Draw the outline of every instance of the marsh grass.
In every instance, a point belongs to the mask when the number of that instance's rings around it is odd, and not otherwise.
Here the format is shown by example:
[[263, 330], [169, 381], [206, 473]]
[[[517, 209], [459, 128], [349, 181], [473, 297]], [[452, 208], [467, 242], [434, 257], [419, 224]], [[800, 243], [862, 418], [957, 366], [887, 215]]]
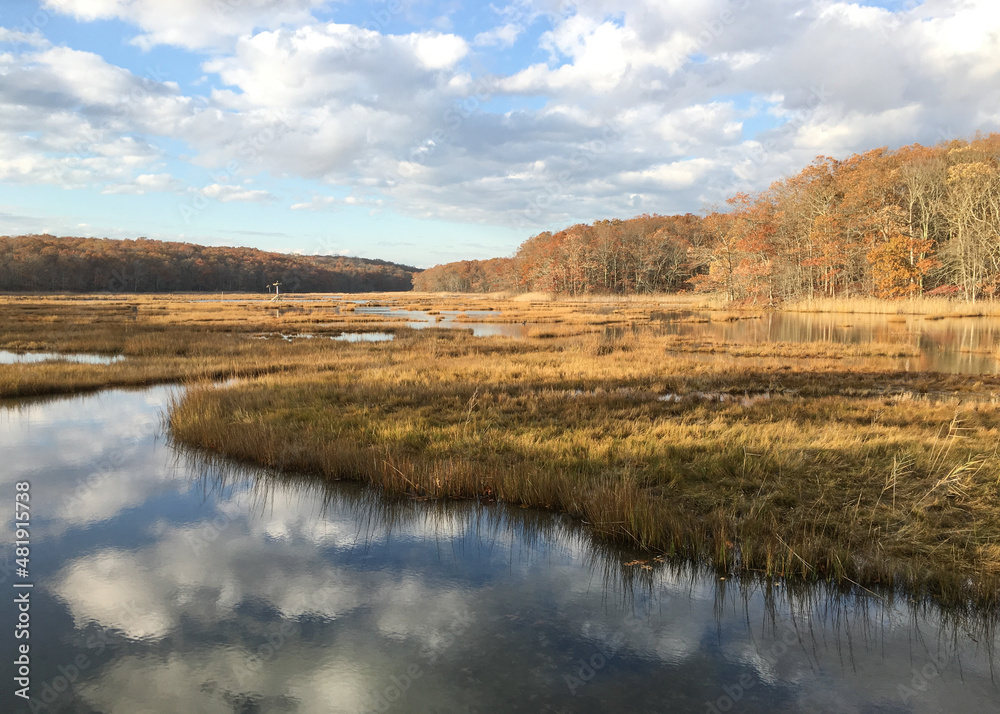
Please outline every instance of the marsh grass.
[[[436, 328], [411, 330], [390, 319], [377, 329], [394, 333], [393, 342], [353, 343], [322, 339], [256, 339], [260, 334], [332, 334], [370, 329], [381, 319], [348, 312], [325, 295], [281, 305], [243, 295], [231, 303], [197, 303], [193, 297], [0, 298], [0, 349], [121, 354], [127, 358], [110, 365], [51, 363], [0, 365], [0, 397], [63, 393], [109, 386], [175, 381], [192, 385], [170, 408], [172, 437], [191, 448], [280, 469], [370, 482], [392, 493], [423, 499], [493, 499], [562, 511], [584, 522], [598, 538], [712, 566], [728, 576], [739, 573], [931, 597], [939, 602], [994, 607], [998, 604], [1000, 537], [1000, 377], [901, 372], [891, 358], [913, 348], [900, 344], [781, 343], [743, 344], [658, 334], [649, 317], [661, 305], [515, 302], [487, 296], [498, 317], [532, 318], [527, 339], [473, 338], [467, 331]], [[430, 296], [407, 295], [405, 302], [428, 310], [480, 310], [487, 300], [452, 295], [435, 306]], [[222, 388], [205, 384], [233, 375], [246, 378]]]
[[885, 357], [890, 358], [915, 357], [921, 354], [920, 349], [914, 345], [902, 343], [870, 342], [846, 343], [834, 342], [827, 340], [815, 340], [804, 342], [771, 341], [754, 343], [735, 343], [717, 339], [680, 336], [665, 336], [666, 348], [670, 352], [718, 353], [741, 357], [784, 357], [796, 359], [838, 359], [864, 357]]
[[294, 369], [323, 362], [339, 348], [329, 340], [255, 340], [261, 334], [313, 334], [327, 336], [370, 329], [377, 323], [385, 331], [402, 330], [395, 318], [384, 319], [334, 313], [329, 299], [279, 304], [258, 297], [226, 296], [234, 302], [202, 302], [207, 296], [169, 296], [127, 297], [92, 296], [0, 297], [0, 349], [18, 352], [84, 353], [125, 356], [124, 360], [108, 365], [75, 364], [62, 361], [0, 365], [0, 398], [67, 393], [111, 386], [137, 386], [158, 383], [222, 379]]
[[[626, 332], [547, 341], [473, 340], [461, 333], [407, 334], [373, 358], [364, 349], [344, 354], [337, 370], [268, 375], [227, 389], [203, 388], [190, 390], [171, 407], [171, 433], [183, 443], [276, 468], [371, 482], [388, 491], [425, 499], [456, 498], [495, 499], [567, 512], [609, 540], [710, 564], [725, 573], [754, 572], [767, 576], [847, 584], [883, 593], [897, 588], [952, 604], [996, 605], [999, 581], [995, 562], [1000, 524], [996, 447], [1000, 432], [999, 381], [872, 371], [862, 377], [833, 360], [817, 360], [808, 368], [785, 370], [786, 360], [767, 357], [713, 364], [665, 354], [666, 340]], [[663, 393], [690, 393], [715, 387], [735, 395], [772, 389], [767, 400], [660, 400]]]

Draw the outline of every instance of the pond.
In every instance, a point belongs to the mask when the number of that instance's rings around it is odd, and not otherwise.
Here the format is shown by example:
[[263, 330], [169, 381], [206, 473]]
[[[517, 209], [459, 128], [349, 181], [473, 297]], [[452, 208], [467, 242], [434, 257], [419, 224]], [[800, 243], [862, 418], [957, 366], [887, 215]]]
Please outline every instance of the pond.
[[[31, 538], [30, 577], [16, 578], [9, 527], [5, 539], [0, 623], [9, 634], [16, 620], [12, 583], [31, 582], [31, 693], [39, 711], [74, 712], [610, 712], [888, 712], [995, 711], [999, 693], [991, 663], [997, 637], [987, 617], [965, 619], [878, 596], [739, 581], [596, 543], [581, 524], [560, 515], [493, 504], [388, 499], [365, 487], [256, 470], [226, 462], [211, 463], [173, 447], [162, 432], [162, 414], [176, 388], [161, 387], [52, 400], [5, 401], [0, 408], [0, 489], [12, 512], [16, 482], [30, 482]], [[12, 695], [12, 635], [1, 664], [6, 712], [31, 711]]]

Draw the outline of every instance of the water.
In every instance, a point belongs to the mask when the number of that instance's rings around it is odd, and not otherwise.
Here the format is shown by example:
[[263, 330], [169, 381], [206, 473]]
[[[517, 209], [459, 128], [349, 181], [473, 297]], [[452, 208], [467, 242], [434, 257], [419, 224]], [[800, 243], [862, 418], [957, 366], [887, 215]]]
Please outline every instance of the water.
[[113, 356], [90, 354], [33, 353], [22, 353], [0, 350], [0, 364], [24, 364], [51, 361], [62, 361], [86, 364], [98, 364], [109, 365], [123, 360], [124, 356], [119, 355]]
[[332, 338], [337, 341], [356, 342], [380, 342], [391, 341], [394, 339], [394, 335], [390, 333], [378, 332], [354, 333], [346, 333], [346, 332]]
[[[358, 315], [375, 315], [407, 320], [406, 325], [414, 329], [424, 329], [430, 327], [470, 330], [473, 337], [488, 337], [499, 336], [517, 338], [525, 338], [528, 333], [526, 325], [518, 323], [497, 323], [465, 321], [469, 318], [495, 317], [501, 315], [499, 311], [453, 310], [444, 310], [432, 315], [428, 311], [399, 309], [389, 306], [358, 306], [354, 313]], [[456, 319], [461, 315], [465, 316], [462, 320]]]
[[395, 335], [391, 333], [379, 332], [366, 332], [352, 333], [344, 332], [334, 336], [324, 335], [318, 335], [310, 333], [280, 333], [273, 332], [269, 333], [261, 333], [254, 336], [257, 339], [266, 339], [279, 338], [289, 342], [298, 339], [324, 339], [328, 338], [335, 341], [356, 342], [383, 342], [395, 340]]
[[[64, 399], [9, 402], [0, 407], [0, 491], [12, 512], [16, 481], [31, 483], [31, 693], [49, 698], [47, 712], [538, 712], [889, 712], [996, 711], [999, 694], [989, 662], [997, 636], [971, 621], [953, 623], [934, 613], [866, 597], [838, 598], [816, 587], [798, 595], [645, 560], [644, 556], [600, 546], [572, 519], [537, 511], [493, 505], [388, 500], [361, 486], [253, 471], [233, 464], [212, 467], [171, 447], [160, 432], [161, 412], [174, 389], [157, 388]], [[10, 519], [4, 537], [0, 623], [6, 643], [0, 671], [6, 712], [30, 711], [11, 696], [14, 605]]]
[[906, 345], [920, 351], [918, 356], [895, 359], [900, 368], [909, 371], [935, 371], [953, 373], [990, 374], [1000, 373], [1000, 319], [992, 317], [928, 319], [923, 316], [871, 315], [819, 313], [764, 313], [757, 319], [743, 319], [730, 322], [720, 322], [718, 313], [685, 311], [654, 312], [650, 316], [653, 322], [651, 328], [657, 333], [723, 342], [755, 344], [773, 342], [807, 343], [820, 341], [842, 344], [859, 344], [880, 343]]

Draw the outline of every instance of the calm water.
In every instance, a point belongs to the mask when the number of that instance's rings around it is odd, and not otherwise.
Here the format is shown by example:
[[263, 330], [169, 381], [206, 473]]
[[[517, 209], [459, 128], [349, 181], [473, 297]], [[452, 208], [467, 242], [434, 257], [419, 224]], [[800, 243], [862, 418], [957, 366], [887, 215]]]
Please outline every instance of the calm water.
[[[414, 329], [423, 329], [429, 327], [470, 330], [474, 337], [504, 336], [509, 337], [522, 338], [527, 335], [526, 325], [518, 324], [464, 321], [468, 318], [479, 318], [496, 317], [502, 314], [498, 311], [454, 310], [443, 310], [434, 316], [426, 311], [401, 309], [388, 306], [365, 306], [359, 305], [354, 312], [358, 315], [368, 315], [383, 316], [407, 320], [406, 325]], [[467, 316], [461, 321], [455, 319], [460, 315]]]
[[713, 313], [683, 312], [652, 312], [653, 328], [659, 333], [720, 341], [746, 343], [783, 342], [804, 343], [820, 341], [847, 344], [885, 343], [909, 345], [920, 350], [920, 356], [896, 359], [900, 368], [912, 371], [935, 371], [957, 373], [989, 374], [1000, 373], [1000, 318], [990, 317], [929, 320], [922, 316], [868, 315], [805, 313], [765, 313], [758, 319], [748, 319], [731, 322], [691, 322], [713, 317]]
[[[997, 637], [973, 622], [946, 624], [937, 615], [871, 599], [838, 599], [819, 590], [797, 596], [688, 570], [627, 565], [636, 555], [596, 546], [576, 523], [561, 516], [494, 505], [391, 501], [359, 486], [204, 465], [170, 447], [159, 432], [169, 388], [0, 405], [0, 492], [13, 510], [15, 481], [31, 482], [31, 693], [59, 712], [632, 712], [990, 712], [1000, 699], [989, 659]], [[14, 609], [10, 517], [4, 535], [0, 616], [5, 634], [1, 674], [6, 711], [30, 711], [11, 695]]]
[[332, 338], [337, 341], [356, 342], [379, 342], [392, 341], [395, 337], [392, 333], [375, 332], [348, 333], [346, 332]]
[[62, 361], [86, 364], [112, 364], [123, 360], [125, 356], [111, 356], [91, 354], [48, 353], [30, 352], [22, 353], [0, 350], [0, 364], [34, 363], [48, 361]]

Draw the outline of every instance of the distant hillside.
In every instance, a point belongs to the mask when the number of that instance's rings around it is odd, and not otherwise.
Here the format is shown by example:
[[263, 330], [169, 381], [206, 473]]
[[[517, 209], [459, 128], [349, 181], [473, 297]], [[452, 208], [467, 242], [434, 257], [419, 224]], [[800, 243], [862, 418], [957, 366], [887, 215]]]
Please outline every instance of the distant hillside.
[[386, 261], [338, 256], [304, 256], [267, 252], [250, 248], [210, 247], [178, 242], [166, 242], [146, 239], [124, 240], [31, 235], [14, 237], [0, 236], [0, 291], [17, 292], [49, 291], [68, 292], [160, 292], [206, 291], [263, 292], [270, 283], [281, 281], [281, 292], [336, 292], [407, 291], [412, 289], [412, 277], [416, 268]]

